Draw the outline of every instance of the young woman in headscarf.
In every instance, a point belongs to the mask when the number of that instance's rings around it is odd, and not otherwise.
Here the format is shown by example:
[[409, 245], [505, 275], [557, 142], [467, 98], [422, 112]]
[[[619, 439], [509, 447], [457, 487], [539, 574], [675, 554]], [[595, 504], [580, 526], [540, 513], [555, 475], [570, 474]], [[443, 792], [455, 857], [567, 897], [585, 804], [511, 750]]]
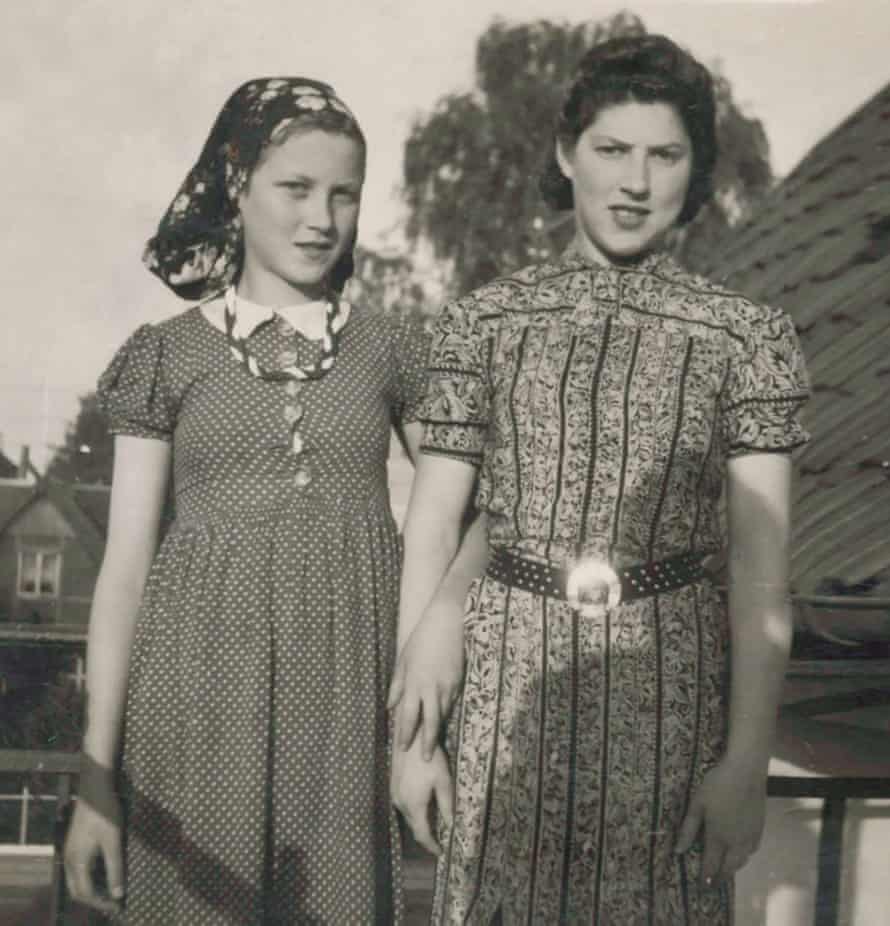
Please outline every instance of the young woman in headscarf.
[[[798, 342], [789, 317], [684, 270], [663, 249], [668, 231], [691, 220], [710, 194], [716, 155], [714, 93], [707, 69], [663, 36], [644, 36], [606, 41], [584, 56], [559, 116], [552, 162], [543, 190], [550, 204], [574, 211], [576, 236], [565, 254], [491, 282], [445, 307], [434, 334], [422, 453], [406, 523], [400, 635], [405, 640], [393, 692], [399, 731], [393, 774], [394, 799], [421, 840], [440, 853], [433, 920], [442, 924], [595, 924], [599, 926], [717, 926], [732, 921], [732, 875], [757, 846], [763, 821], [770, 743], [791, 635], [788, 593], [790, 451], [807, 439], [796, 416], [809, 388]], [[464, 613], [448, 581], [427, 608], [457, 542], [459, 519], [478, 472], [478, 505], [489, 523], [490, 557], [487, 572], [472, 588]], [[728, 606], [706, 574], [707, 558], [729, 544]], [[464, 679], [446, 745], [436, 741], [437, 722]], [[444, 820], [436, 845], [426, 813], [434, 793]], [[728, 533], [719, 519], [722, 489], [728, 500]], [[421, 709], [423, 731], [405, 753]]]
[[[200, 303], [169, 319], [140, 327], [119, 351], [98, 384], [116, 438], [110, 528], [89, 628], [84, 772], [66, 850], [67, 880], [74, 898], [123, 914], [132, 924], [398, 923], [401, 916], [396, 833], [389, 799], [385, 698], [394, 652], [399, 552], [386, 481], [390, 426], [399, 428], [409, 450], [416, 450], [428, 339], [420, 329], [346, 303], [340, 294], [350, 273], [365, 166], [365, 139], [353, 115], [328, 85], [303, 78], [254, 79], [232, 94], [146, 250], [146, 265], [180, 296]], [[155, 552], [171, 472], [176, 516]], [[94, 865], [101, 858], [108, 890], [96, 883]]]

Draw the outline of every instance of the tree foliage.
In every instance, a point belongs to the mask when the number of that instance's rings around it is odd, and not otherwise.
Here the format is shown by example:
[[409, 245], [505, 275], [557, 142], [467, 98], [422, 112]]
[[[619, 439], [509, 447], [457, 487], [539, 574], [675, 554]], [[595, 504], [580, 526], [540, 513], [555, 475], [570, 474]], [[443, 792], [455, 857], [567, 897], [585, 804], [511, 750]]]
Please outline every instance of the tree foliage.
[[82, 716], [83, 696], [65, 675], [70, 672], [75, 654], [68, 648], [43, 645], [4, 645], [0, 650], [0, 699], [2, 718], [0, 722], [0, 748], [33, 750], [48, 749], [74, 751], [78, 748], [82, 731]]
[[377, 251], [364, 247], [357, 247], [355, 254], [355, 271], [346, 291], [347, 298], [368, 308], [406, 319], [422, 319], [427, 307], [425, 295], [410, 257], [402, 253]]
[[56, 448], [47, 469], [47, 475], [65, 482], [98, 483], [110, 484], [113, 464], [113, 436], [109, 433], [107, 419], [101, 410], [95, 392], [80, 397], [80, 409], [73, 423], [68, 427], [63, 444]]
[[[646, 34], [642, 21], [631, 13], [621, 13], [603, 22], [572, 25], [542, 21], [518, 24], [495, 20], [477, 43], [474, 89], [469, 92], [451, 94], [441, 99], [429, 114], [416, 120], [405, 146], [403, 195], [409, 212], [407, 235], [412, 242], [429, 241], [437, 258], [450, 264], [452, 290], [462, 291], [563, 248], [572, 234], [572, 222], [566, 213], [552, 213], [539, 197], [538, 180], [551, 150], [554, 118], [580, 58], [590, 46], [614, 36]], [[716, 79], [721, 155], [716, 174], [717, 197], [690, 227], [676, 236], [673, 246], [682, 260], [694, 267], [703, 252], [769, 188], [772, 180], [766, 136], [760, 123], [744, 115], [733, 100], [730, 82], [718, 73]]]

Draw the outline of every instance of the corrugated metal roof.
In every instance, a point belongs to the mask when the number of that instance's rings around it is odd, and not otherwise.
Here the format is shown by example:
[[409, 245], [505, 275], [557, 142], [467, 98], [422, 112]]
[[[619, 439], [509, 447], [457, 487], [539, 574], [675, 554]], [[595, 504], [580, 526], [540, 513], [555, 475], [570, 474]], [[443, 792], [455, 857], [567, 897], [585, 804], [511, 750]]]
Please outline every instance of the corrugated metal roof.
[[801, 337], [813, 386], [813, 397], [803, 415], [813, 438], [796, 456], [800, 474], [796, 489], [794, 544], [792, 566], [795, 590], [814, 594], [832, 583], [841, 588], [875, 580], [875, 594], [890, 588], [890, 84], [816, 146], [770, 195], [763, 207], [718, 251], [706, 273], [755, 299], [783, 307], [792, 315]]

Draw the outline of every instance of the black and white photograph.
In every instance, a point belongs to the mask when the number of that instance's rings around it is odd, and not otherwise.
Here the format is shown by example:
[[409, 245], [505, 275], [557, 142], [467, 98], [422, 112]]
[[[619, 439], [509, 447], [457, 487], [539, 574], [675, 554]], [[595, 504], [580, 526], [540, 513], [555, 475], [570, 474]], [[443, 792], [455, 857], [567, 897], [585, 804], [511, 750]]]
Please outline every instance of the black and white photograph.
[[342, 0], [332, 4], [277, 0], [31, 0], [0, 11], [4, 333], [0, 348], [0, 926], [890, 926], [890, 6], [883, 0]]

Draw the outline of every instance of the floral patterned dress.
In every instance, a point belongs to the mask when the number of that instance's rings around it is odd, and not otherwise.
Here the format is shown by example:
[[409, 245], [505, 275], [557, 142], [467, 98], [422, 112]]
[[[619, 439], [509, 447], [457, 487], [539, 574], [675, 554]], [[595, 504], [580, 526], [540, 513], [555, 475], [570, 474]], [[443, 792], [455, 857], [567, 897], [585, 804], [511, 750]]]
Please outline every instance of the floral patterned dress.
[[[328, 374], [301, 387], [256, 379], [231, 355], [224, 333], [210, 322], [223, 314], [220, 299], [137, 331], [117, 354], [99, 385], [114, 433], [171, 442], [176, 515], [153, 564], [138, 620], [128, 688], [123, 761], [127, 845], [126, 922], [134, 924], [239, 924], [388, 924], [401, 922], [399, 846], [389, 799], [385, 700], [394, 654], [400, 555], [397, 530], [389, 505], [387, 466], [391, 422], [412, 420], [424, 390], [428, 337], [379, 314], [354, 309], [341, 335], [338, 360]], [[313, 363], [319, 348], [279, 321], [258, 326], [247, 340], [251, 350], [266, 367]], [[291, 416], [300, 403], [304, 453], [291, 452]]]
[[[572, 253], [485, 286], [444, 308], [434, 333], [423, 449], [480, 466], [478, 505], [490, 515], [490, 542], [554, 560], [587, 553], [624, 567], [691, 551], [718, 551], [725, 543], [719, 505], [727, 457], [751, 451], [787, 451], [807, 440], [795, 414], [807, 396], [806, 371], [793, 327], [786, 314], [751, 302], [684, 271], [665, 255], [650, 255], [634, 268], [601, 268]], [[489, 924], [498, 913], [505, 924], [589, 923], [599, 926], [715, 926], [731, 922], [731, 887], [699, 891], [700, 844], [682, 857], [672, 850], [691, 793], [723, 751], [727, 722], [728, 623], [724, 602], [708, 581], [618, 605], [601, 618], [580, 617], [563, 602], [508, 586], [487, 576], [472, 585], [465, 614], [466, 676], [461, 700], [451, 719], [448, 740], [456, 787], [455, 819], [437, 868], [434, 923]]]

